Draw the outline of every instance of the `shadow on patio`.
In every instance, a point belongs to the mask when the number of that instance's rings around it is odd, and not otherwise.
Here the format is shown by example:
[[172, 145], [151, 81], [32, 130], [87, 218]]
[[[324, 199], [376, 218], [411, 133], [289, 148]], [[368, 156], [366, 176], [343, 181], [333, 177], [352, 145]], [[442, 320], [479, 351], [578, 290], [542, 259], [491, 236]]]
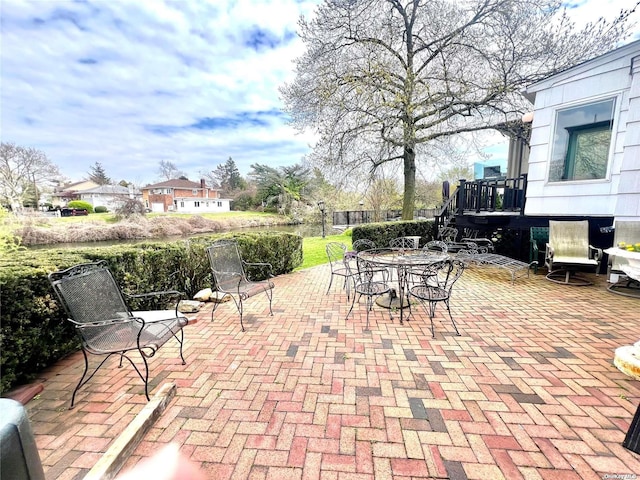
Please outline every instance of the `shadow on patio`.
[[[200, 465], [211, 479], [400, 479], [433, 478], [472, 479], [601, 479], [607, 474], [640, 474], [640, 457], [620, 446], [640, 400], [640, 383], [619, 372], [612, 364], [615, 348], [640, 340], [639, 301], [607, 293], [603, 274], [592, 287], [566, 287], [546, 281], [542, 273], [511, 283], [507, 273], [474, 267], [465, 272], [455, 289], [451, 308], [462, 336], [456, 337], [443, 307], [436, 312], [436, 338], [432, 340], [429, 322], [421, 308], [403, 326], [376, 307], [371, 316], [371, 332], [363, 332], [366, 317], [363, 304], [345, 321], [349, 305], [338, 284], [325, 296], [330, 274], [327, 265], [275, 278], [274, 317], [268, 315], [268, 298], [256, 297], [246, 304], [244, 334], [233, 304], [221, 305], [212, 324], [209, 304], [199, 312], [199, 322], [185, 329], [185, 366], [181, 365], [176, 350], [168, 343], [150, 363], [152, 393], [167, 381], [177, 383], [177, 395], [126, 463], [125, 469], [172, 441], [180, 445], [181, 452]], [[78, 352], [43, 374], [44, 392], [27, 405], [47, 479], [81, 479], [145, 404], [144, 387], [132, 369], [104, 368], [78, 393], [75, 410], [67, 411], [72, 391], [82, 371], [82, 354]]]

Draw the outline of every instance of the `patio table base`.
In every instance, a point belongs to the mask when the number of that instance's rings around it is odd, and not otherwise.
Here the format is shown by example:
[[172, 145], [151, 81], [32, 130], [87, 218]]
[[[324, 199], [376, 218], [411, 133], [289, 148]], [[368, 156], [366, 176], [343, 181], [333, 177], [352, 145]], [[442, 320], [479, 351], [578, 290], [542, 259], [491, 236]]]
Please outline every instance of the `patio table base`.
[[395, 290], [392, 290], [393, 293], [381, 296], [376, 299], [376, 304], [384, 308], [390, 309], [409, 308], [409, 302], [406, 297], [402, 299], [402, 307], [401, 304], [400, 299], [397, 295]]

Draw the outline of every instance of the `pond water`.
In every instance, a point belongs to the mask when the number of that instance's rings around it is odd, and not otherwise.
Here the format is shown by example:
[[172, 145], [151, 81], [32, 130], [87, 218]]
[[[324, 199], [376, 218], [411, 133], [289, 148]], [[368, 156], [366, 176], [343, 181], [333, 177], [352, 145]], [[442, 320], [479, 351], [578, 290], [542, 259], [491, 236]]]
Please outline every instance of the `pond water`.
[[[250, 227], [226, 230], [224, 232], [253, 232], [268, 231], [272, 232], [279, 231], [298, 234], [304, 237], [320, 237], [322, 234], [322, 227], [318, 224], [300, 224], [298, 225], [289, 225]], [[162, 241], [161, 237], [156, 239], [119, 240], [73, 243], [64, 243], [41, 245], [34, 245], [27, 248], [31, 250], [53, 248], [57, 249], [87, 247], [95, 247], [110, 246], [122, 244], [132, 244], [143, 243], [151, 241]], [[170, 237], [163, 240], [175, 241], [181, 237]], [[326, 234], [329, 235], [336, 232], [327, 227]], [[212, 233], [193, 235], [196, 236], [209, 235], [223, 232], [210, 232]]]

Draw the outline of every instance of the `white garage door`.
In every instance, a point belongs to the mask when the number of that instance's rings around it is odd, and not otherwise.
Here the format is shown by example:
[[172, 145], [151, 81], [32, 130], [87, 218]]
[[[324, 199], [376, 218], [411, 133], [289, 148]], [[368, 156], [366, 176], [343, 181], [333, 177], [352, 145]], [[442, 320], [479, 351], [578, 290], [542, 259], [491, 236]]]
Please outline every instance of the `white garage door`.
[[164, 204], [162, 203], [153, 203], [152, 202], [151, 207], [152, 212], [157, 213], [163, 213], [164, 211]]

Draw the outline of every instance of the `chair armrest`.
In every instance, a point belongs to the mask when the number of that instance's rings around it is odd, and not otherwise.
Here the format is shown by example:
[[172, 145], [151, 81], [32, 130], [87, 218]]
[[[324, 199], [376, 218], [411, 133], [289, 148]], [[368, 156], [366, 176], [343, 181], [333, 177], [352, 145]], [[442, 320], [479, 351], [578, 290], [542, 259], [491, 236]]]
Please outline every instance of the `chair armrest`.
[[249, 275], [249, 270], [259, 270], [262, 274], [262, 272], [266, 272], [266, 278], [274, 277], [273, 273], [272, 275], [273, 268], [271, 264], [266, 262], [247, 262], [243, 261], [242, 263], [245, 268], [245, 272], [248, 278], [252, 278], [252, 275]]
[[530, 242], [533, 253], [535, 258], [537, 258], [539, 253], [539, 248], [538, 243], [536, 240], [532, 239], [530, 239]]
[[589, 245], [589, 249], [593, 256], [593, 258], [599, 262], [601, 260], [603, 256], [603, 252], [601, 248], [598, 248], [591, 245]]
[[139, 319], [141, 318], [126, 316], [128, 317], [120, 317], [112, 319], [105, 320], [93, 322], [78, 322], [70, 318], [66, 319], [73, 324], [77, 329], [81, 330], [84, 328], [88, 328], [103, 327], [120, 324], [135, 323], [141, 320], [144, 325], [144, 319]]

